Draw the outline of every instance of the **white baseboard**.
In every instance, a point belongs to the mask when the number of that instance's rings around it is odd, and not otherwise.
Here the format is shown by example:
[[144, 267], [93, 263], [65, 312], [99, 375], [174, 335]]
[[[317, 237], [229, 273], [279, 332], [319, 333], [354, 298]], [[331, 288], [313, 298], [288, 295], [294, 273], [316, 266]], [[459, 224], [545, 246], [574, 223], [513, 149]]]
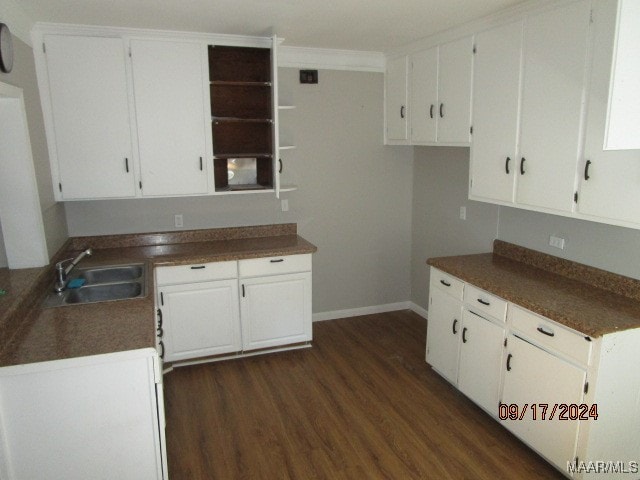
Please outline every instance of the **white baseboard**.
[[414, 312], [424, 318], [427, 319], [428, 315], [428, 311], [422, 307], [413, 302], [409, 302], [409, 308]]
[[314, 313], [312, 318], [314, 322], [365, 315], [401, 310], [412, 309], [411, 302], [407, 301], [408, 302], [400, 302], [387, 304], [350, 309], [316, 313]]

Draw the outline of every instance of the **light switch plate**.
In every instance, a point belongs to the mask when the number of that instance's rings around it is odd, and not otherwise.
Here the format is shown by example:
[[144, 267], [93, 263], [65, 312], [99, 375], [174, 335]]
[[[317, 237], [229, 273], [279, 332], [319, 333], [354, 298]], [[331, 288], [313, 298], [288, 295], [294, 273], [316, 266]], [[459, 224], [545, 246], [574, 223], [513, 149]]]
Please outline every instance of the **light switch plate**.
[[174, 224], [176, 228], [184, 227], [183, 226], [183, 215], [181, 214], [178, 214], [174, 215]]

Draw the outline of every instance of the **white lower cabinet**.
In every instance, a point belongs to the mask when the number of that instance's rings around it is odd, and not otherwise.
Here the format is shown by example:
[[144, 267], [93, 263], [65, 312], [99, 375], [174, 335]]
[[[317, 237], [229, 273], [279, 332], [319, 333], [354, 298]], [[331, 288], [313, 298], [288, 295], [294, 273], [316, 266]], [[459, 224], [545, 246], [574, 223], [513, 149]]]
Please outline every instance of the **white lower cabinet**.
[[240, 304], [243, 336], [243, 350], [251, 350], [310, 341], [312, 337], [311, 283], [311, 255], [296, 255], [295, 256], [240, 260], [239, 264], [241, 291], [241, 300]]
[[497, 415], [503, 345], [505, 333], [504, 318], [497, 319], [474, 312], [469, 306], [463, 306], [462, 295], [462, 282], [456, 279], [442, 277], [442, 272], [432, 270], [428, 327], [426, 360], [440, 374], [478, 404], [493, 415]]
[[458, 388], [477, 404], [493, 415], [498, 416], [498, 405], [503, 344], [505, 335], [505, 328], [469, 310], [465, 310], [463, 314], [458, 380]]
[[157, 355], [152, 348], [6, 367], [0, 369], [0, 478], [10, 480], [45, 480], [54, 479], [77, 480], [108, 478], [127, 480], [167, 479], [162, 376]]
[[640, 450], [640, 377], [634, 367], [640, 363], [640, 328], [612, 332], [597, 338], [593, 338], [493, 295], [432, 267], [427, 340], [427, 362], [473, 401], [495, 417], [508, 429], [568, 477], [579, 479], [606, 478], [628, 478], [638, 465], [637, 458]]
[[227, 353], [241, 350], [241, 340], [239, 318], [237, 280], [233, 279], [191, 284], [166, 286], [162, 288], [164, 306], [162, 310], [164, 328], [165, 361], [169, 362], [197, 357]]
[[[575, 459], [576, 445], [579, 421], [561, 418], [562, 412], [555, 408], [556, 405], [578, 405], [582, 403], [586, 373], [584, 368], [580, 368], [512, 334], [508, 339], [508, 348], [502, 402], [507, 405], [518, 405], [519, 415], [524, 411], [523, 419], [505, 420], [504, 425], [559, 469], [566, 470], [567, 462]], [[549, 406], [543, 421], [542, 410], [543, 406]]]
[[310, 341], [312, 337], [311, 300], [311, 254], [276, 257], [156, 268], [157, 299], [162, 347], [165, 362], [173, 362]]

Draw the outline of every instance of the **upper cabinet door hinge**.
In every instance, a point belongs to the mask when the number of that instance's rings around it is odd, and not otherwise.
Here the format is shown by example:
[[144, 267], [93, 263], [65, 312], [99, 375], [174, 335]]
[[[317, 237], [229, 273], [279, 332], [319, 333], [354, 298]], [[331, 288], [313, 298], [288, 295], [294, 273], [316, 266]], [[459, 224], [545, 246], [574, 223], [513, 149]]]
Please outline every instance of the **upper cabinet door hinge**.
[[46, 54], [46, 44], [43, 42], [42, 46], [43, 52], [44, 53]]

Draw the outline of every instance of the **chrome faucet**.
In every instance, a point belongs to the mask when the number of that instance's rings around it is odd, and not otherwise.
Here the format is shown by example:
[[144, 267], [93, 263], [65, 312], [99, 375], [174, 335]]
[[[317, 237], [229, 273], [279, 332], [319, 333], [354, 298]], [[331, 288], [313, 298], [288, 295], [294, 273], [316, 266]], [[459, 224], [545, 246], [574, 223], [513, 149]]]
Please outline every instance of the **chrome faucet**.
[[[60, 293], [65, 290], [68, 282], [68, 275], [79, 262], [86, 256], [92, 256], [92, 249], [88, 248], [80, 253], [76, 258], [69, 258], [56, 263], [55, 267], [56, 273], [56, 282], [54, 286], [54, 292]], [[65, 268], [64, 264], [68, 262], [70, 262]]]

